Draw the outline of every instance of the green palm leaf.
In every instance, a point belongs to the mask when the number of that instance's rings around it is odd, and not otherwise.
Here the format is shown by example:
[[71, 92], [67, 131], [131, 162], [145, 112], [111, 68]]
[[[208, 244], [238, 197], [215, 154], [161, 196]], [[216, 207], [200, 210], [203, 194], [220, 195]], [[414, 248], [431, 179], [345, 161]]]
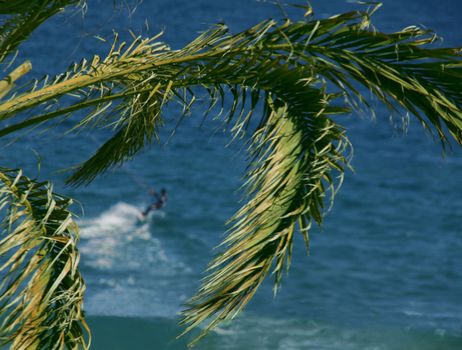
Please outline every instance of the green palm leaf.
[[293, 234], [297, 227], [303, 234], [308, 247], [308, 231], [312, 222], [322, 223], [324, 207], [324, 197], [329, 188], [332, 195], [335, 191], [335, 179], [332, 173], [336, 171], [341, 178], [347, 161], [345, 154], [349, 144], [342, 129], [328, 118], [329, 113], [338, 112], [329, 108], [327, 104], [328, 97], [319, 90], [304, 86], [304, 93], [298, 93], [298, 104], [292, 94], [289, 103], [281, 100], [269, 101], [265, 125], [255, 132], [250, 149], [253, 158], [247, 176], [248, 180], [246, 186], [249, 200], [231, 220], [230, 233], [223, 243], [225, 250], [210, 264], [209, 273], [197, 295], [188, 302], [188, 308], [184, 313], [183, 323], [187, 325], [186, 333], [203, 321], [216, 314], [214, 318], [195, 341], [220, 322], [232, 318], [246, 305], [270, 270], [275, 277], [275, 292], [282, 278], [283, 271], [289, 267], [291, 258]]
[[[143, 110], [147, 120], [160, 120], [161, 106], [173, 100], [183, 105], [186, 113], [197, 98], [191, 87], [203, 87], [210, 95], [213, 105], [221, 99], [230, 98], [232, 107], [228, 117], [230, 122], [238, 107], [249, 114], [236, 114], [244, 118], [233, 121], [235, 130], [240, 130], [248, 122], [258, 99], [273, 89], [274, 82], [261, 79], [269, 71], [283, 67], [303, 73], [303, 80], [309, 83], [321, 78], [331, 83], [332, 92], [343, 94], [354, 108], [358, 108], [358, 101], [370, 106], [357, 84], [366, 86], [388, 107], [395, 110], [401, 107], [413, 113], [427, 128], [435, 130], [442, 143], [448, 142], [447, 130], [457, 142], [461, 142], [460, 92], [457, 85], [460, 77], [460, 55], [458, 49], [433, 49], [425, 47], [436, 39], [432, 33], [413, 27], [391, 34], [381, 33], [374, 29], [368, 29], [370, 13], [352, 12], [322, 20], [307, 19], [301, 22], [286, 22], [280, 25], [273, 21], [265, 22], [237, 35], [229, 35], [224, 25], [208, 31], [181, 50], [171, 50], [166, 45], [151, 39], [137, 38], [131, 45], [115, 42], [105, 60], [96, 56], [91, 60], [72, 66], [69, 71], [53, 79], [34, 83], [33, 88], [0, 105], [0, 119], [7, 119], [39, 105], [46, 105], [51, 112], [37, 115], [0, 131], [1, 135], [80, 110], [89, 110], [88, 116], [76, 123], [77, 127], [92, 125], [114, 127], [116, 139], [108, 142], [100, 153], [95, 154], [86, 168], [73, 176], [70, 182], [79, 183], [89, 181], [102, 171], [131, 157], [147, 143], [151, 141], [156, 133], [153, 128], [147, 128], [145, 135], [137, 134], [134, 147], [127, 147], [128, 139], [135, 141], [127, 130], [132, 110], [134, 125]], [[70, 96], [78, 102], [66, 105], [64, 96]], [[253, 98], [251, 102], [246, 97], [250, 92]]]
[[78, 270], [79, 255], [76, 246], [78, 239], [78, 229], [67, 208], [72, 201], [53, 193], [50, 185], [46, 183], [37, 183], [23, 176], [21, 172], [0, 168], [0, 204], [2, 219], [0, 223], [1, 230], [0, 245], [0, 345], [11, 344], [11, 349], [72, 349], [87, 348], [83, 330], [88, 328], [83, 318], [82, 303], [85, 286]]
[[54, 15], [63, 11], [65, 7], [80, 4], [81, 7], [85, 6], [83, 0], [0, 0], [0, 14], [8, 14], [8, 17], [1, 18], [0, 23], [0, 63], [7, 57], [15, 52], [20, 44], [29, 37], [31, 33], [45, 21]]

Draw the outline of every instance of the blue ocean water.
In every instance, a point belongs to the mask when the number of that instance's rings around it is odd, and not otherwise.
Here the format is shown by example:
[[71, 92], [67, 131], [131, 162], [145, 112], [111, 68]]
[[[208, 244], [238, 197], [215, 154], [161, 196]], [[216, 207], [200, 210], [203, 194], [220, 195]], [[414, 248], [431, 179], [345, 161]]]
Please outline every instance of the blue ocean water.
[[[375, 120], [355, 114], [338, 119], [346, 128], [355, 150], [353, 162], [354, 172], [349, 172], [322, 229], [313, 229], [310, 256], [306, 255], [301, 237], [296, 237], [292, 267], [277, 297], [273, 298], [270, 280], [266, 281], [244, 313], [234, 322], [219, 328], [197, 345], [197, 349], [333, 349], [337, 350], [462, 349], [462, 152], [457, 147], [443, 158], [440, 146], [412, 118], [407, 133], [402, 132], [399, 117], [391, 122], [387, 111], [378, 106]], [[65, 175], [60, 170], [85, 160], [109, 136], [107, 132], [62, 135], [68, 124], [55, 127], [46, 134], [28, 134], [18, 142], [3, 148], [0, 156], [1, 166], [22, 167], [30, 177], [38, 173], [35, 151], [41, 155], [40, 178], [53, 180], [57, 191], [78, 199], [81, 231], [81, 269], [87, 284], [85, 308], [93, 329], [93, 349], [185, 349], [188, 338], [175, 340], [181, 329], [177, 324], [181, 304], [197, 289], [207, 263], [215, 253], [211, 250], [223, 239], [226, 221], [239, 207], [239, 189], [246, 164], [245, 153], [239, 141], [228, 146], [231, 136], [220, 129], [220, 122], [208, 121], [201, 127], [201, 112], [198, 108], [170, 140], [174, 110], [167, 112], [162, 146], [152, 146], [123, 166], [105, 174], [86, 187], [72, 188], [63, 186]], [[164, 29], [164, 40], [177, 49], [215, 22], [226, 22], [234, 33], [269, 17], [280, 18], [280, 10], [270, 1], [238, 0], [217, 2], [210, 0], [145, 0], [136, 7], [121, 1], [115, 9], [108, 0], [89, 0], [86, 16], [67, 12], [49, 21], [23, 47], [18, 60], [30, 58], [35, 68], [30, 77], [63, 71], [71, 61], [107, 50], [94, 35], [110, 37], [113, 28], [128, 39], [128, 30], [153, 34]], [[458, 1], [386, 0], [382, 9], [375, 15], [374, 24], [381, 30], [397, 30], [412, 24], [420, 24], [433, 29], [444, 38], [444, 45], [455, 46], [461, 43]], [[144, 185], [168, 188], [169, 204], [144, 223], [139, 223], [138, 214], [151, 200]], [[351, 0], [311, 1], [316, 14], [323, 17], [360, 7]]]

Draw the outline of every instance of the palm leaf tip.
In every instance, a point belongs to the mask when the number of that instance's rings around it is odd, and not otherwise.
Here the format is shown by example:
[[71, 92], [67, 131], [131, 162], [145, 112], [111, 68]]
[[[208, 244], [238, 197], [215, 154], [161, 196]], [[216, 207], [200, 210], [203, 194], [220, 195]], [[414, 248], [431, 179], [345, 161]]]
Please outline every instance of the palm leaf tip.
[[78, 238], [77, 227], [68, 208], [70, 200], [53, 193], [51, 187], [45, 183], [37, 183], [24, 176], [20, 172], [6, 169], [0, 169], [0, 203], [2, 219], [0, 223], [1, 230], [0, 247], [0, 272], [2, 279], [0, 285], [0, 345], [10, 344], [13, 349], [88, 349], [85, 333], [89, 334], [84, 318], [82, 305], [85, 286], [78, 269], [79, 256], [76, 246]]

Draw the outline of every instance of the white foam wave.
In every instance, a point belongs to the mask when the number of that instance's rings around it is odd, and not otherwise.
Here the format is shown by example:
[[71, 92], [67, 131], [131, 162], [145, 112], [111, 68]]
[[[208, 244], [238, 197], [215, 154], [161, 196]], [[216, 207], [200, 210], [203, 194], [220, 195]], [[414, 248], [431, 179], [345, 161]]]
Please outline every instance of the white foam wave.
[[140, 220], [141, 210], [137, 207], [123, 202], [119, 202], [111, 207], [94, 219], [84, 220], [81, 223], [81, 237], [91, 239], [102, 236], [112, 235], [116, 234], [120, 235], [129, 231], [133, 232], [135, 228], [138, 233], [146, 230], [139, 230], [139, 228], [146, 228], [147, 221], [139, 227], [137, 225]]
[[[150, 229], [150, 224], [152, 220], [152, 215], [145, 220], [141, 216], [141, 211], [139, 207], [123, 202], [119, 202], [108, 209], [95, 218], [80, 221], [82, 243], [80, 249], [83, 257], [83, 261], [88, 263], [91, 267], [99, 269], [109, 269], [114, 268], [118, 260], [123, 261], [124, 266], [130, 268], [137, 268], [142, 262], [154, 263], [168, 260], [159, 240], [152, 236]], [[129, 244], [131, 241], [145, 241], [138, 253], [134, 246]], [[156, 213], [156, 217], [163, 217], [165, 213]], [[145, 259], [140, 259], [144, 255]]]
[[[145, 220], [140, 218], [141, 208], [124, 202], [118, 202], [94, 218], [80, 221], [81, 233], [81, 242], [80, 247], [82, 267], [88, 288], [85, 308], [91, 315], [144, 316], [174, 316], [180, 303], [182, 290], [174, 292], [182, 278], [190, 274], [192, 270], [176, 257], [169, 257], [164, 248], [161, 240], [150, 231], [156, 227], [151, 224], [153, 220], [157, 220], [165, 214], [156, 212], [154, 216], [149, 217]], [[178, 276], [177, 280], [171, 276]]]

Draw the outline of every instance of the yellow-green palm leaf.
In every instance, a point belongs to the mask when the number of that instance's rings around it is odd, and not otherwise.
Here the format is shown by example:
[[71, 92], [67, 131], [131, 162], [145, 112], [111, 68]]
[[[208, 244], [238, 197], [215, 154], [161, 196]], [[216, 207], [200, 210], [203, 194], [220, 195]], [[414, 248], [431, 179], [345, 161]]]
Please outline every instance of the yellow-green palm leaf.
[[22, 175], [21, 171], [0, 169], [0, 205], [2, 219], [0, 223], [1, 232], [0, 243], [0, 345], [11, 344], [11, 349], [73, 349], [86, 348], [84, 334], [86, 326], [82, 309], [83, 297], [85, 286], [78, 270], [79, 255], [76, 246], [78, 239], [78, 229], [68, 208], [71, 200], [53, 193], [49, 183], [37, 183]]

